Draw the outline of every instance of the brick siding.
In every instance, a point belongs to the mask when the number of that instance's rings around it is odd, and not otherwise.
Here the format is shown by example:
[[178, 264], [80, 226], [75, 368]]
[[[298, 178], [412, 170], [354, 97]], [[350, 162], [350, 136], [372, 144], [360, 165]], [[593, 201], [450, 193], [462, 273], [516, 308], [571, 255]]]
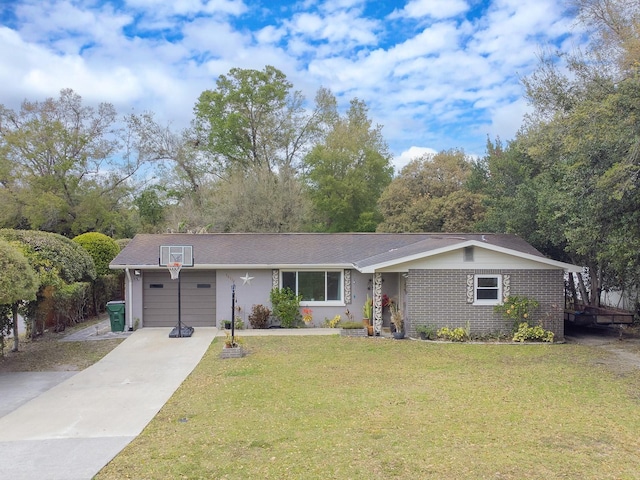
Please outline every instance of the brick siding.
[[408, 333], [412, 336], [417, 336], [415, 329], [417, 325], [430, 325], [439, 328], [446, 326], [451, 328], [464, 327], [469, 323], [472, 334], [485, 335], [501, 332], [507, 334], [512, 331], [512, 322], [495, 313], [493, 306], [467, 304], [467, 274], [498, 274], [510, 276], [510, 294], [529, 297], [538, 301], [540, 305], [535, 313], [532, 324], [540, 323], [546, 329], [554, 332], [556, 340], [564, 340], [564, 273], [560, 270], [410, 270], [407, 280], [407, 309]]

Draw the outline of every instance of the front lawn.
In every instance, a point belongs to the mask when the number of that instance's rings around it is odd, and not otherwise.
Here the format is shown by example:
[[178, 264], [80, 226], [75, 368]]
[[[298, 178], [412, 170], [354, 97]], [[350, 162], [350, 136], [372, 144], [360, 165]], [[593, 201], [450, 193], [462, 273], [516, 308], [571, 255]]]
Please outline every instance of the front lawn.
[[326, 337], [248, 337], [244, 343], [251, 353], [242, 359], [219, 359], [222, 342], [218, 338], [195, 370], [145, 430], [95, 478], [100, 479], [446, 479], [640, 479], [640, 370], [635, 369], [621, 375], [607, 368], [605, 352], [594, 347], [571, 345], [493, 345], [437, 344], [414, 341], [330, 336]]

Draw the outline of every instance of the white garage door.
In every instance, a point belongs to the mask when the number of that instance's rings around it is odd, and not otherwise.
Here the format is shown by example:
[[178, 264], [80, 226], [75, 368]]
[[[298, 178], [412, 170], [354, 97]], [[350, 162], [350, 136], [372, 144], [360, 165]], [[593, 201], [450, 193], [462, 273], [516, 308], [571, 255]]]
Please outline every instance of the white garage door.
[[[181, 297], [181, 320], [184, 325], [195, 327], [201, 326], [212, 327], [216, 326], [215, 309], [215, 294], [216, 290], [215, 277], [215, 272], [209, 271], [195, 271], [185, 268], [180, 271]], [[143, 306], [144, 310], [143, 327], [173, 327], [177, 325], [178, 319], [178, 280], [171, 280], [168, 270], [160, 272], [144, 272], [144, 291]]]

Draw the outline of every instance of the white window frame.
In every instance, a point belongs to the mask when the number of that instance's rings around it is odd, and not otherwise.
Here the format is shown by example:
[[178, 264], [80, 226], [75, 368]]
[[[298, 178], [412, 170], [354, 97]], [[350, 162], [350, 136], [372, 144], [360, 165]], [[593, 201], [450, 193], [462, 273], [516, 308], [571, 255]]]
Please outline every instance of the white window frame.
[[[474, 305], [498, 305], [502, 303], [502, 274], [474, 274]], [[478, 289], [490, 289], [487, 287], [479, 287], [478, 283], [480, 278], [493, 278], [497, 280], [497, 287], [491, 287], [491, 290], [497, 289], [497, 299], [478, 299]]]
[[300, 304], [303, 306], [345, 306], [344, 297], [344, 269], [289, 269], [280, 271], [280, 285], [284, 286], [283, 277], [284, 273], [296, 273], [296, 289], [294, 293], [298, 295], [298, 274], [301, 272], [323, 272], [325, 275], [325, 299], [327, 296], [327, 273], [339, 273], [340, 277], [338, 288], [338, 292], [340, 296], [340, 300], [330, 300], [320, 301], [302, 300]]

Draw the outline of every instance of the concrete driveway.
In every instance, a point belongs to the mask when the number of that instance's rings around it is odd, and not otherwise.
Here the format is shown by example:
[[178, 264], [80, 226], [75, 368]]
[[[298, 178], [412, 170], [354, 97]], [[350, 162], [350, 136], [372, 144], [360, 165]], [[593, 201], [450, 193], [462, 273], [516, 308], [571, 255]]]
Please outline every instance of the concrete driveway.
[[50, 385], [62, 380], [59, 376], [42, 374], [38, 377], [21, 374], [3, 374], [0, 378], [0, 435], [0, 450], [4, 457], [0, 465], [0, 479], [73, 480], [90, 479], [141, 432], [199, 362], [217, 333], [216, 328], [197, 328], [191, 338], [168, 338], [170, 328], [145, 328], [135, 332], [99, 362], [79, 373], [64, 372], [70, 377], [49, 389]]

